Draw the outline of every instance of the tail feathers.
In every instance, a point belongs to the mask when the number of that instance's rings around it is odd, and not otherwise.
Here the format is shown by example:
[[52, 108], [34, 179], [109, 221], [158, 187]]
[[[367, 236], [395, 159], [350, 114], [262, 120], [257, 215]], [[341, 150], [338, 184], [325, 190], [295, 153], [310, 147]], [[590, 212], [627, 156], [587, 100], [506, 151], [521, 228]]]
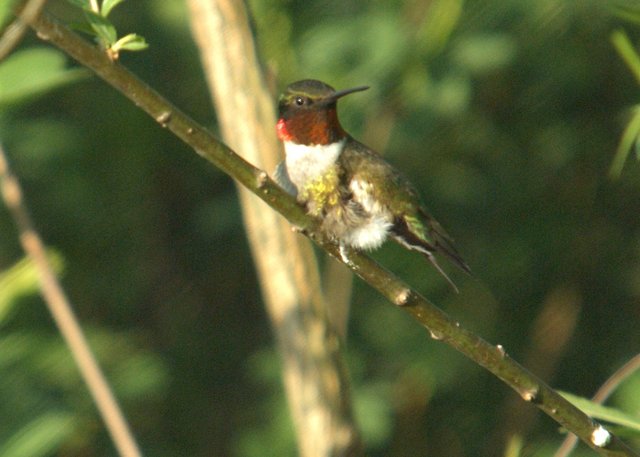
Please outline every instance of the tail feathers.
[[455, 293], [459, 293], [459, 289], [456, 285], [440, 266], [437, 261], [433, 254], [427, 251], [420, 250], [427, 258], [436, 269], [444, 278], [449, 284]]
[[468, 265], [454, 247], [453, 241], [435, 219], [431, 218], [428, 214], [423, 214], [424, 220], [414, 219], [404, 219], [400, 220], [394, 225], [395, 239], [401, 244], [411, 250], [415, 250], [421, 252], [447, 281], [451, 286], [453, 290], [457, 293], [458, 289], [454, 283], [440, 266], [435, 258], [434, 254], [438, 252], [463, 271], [469, 274], [472, 273]]
[[433, 239], [433, 243], [436, 251], [441, 253], [451, 261], [455, 265], [463, 271], [469, 274], [471, 273], [471, 269], [454, 247], [453, 242], [437, 223], [436, 221], [437, 227], [433, 227], [430, 234]]

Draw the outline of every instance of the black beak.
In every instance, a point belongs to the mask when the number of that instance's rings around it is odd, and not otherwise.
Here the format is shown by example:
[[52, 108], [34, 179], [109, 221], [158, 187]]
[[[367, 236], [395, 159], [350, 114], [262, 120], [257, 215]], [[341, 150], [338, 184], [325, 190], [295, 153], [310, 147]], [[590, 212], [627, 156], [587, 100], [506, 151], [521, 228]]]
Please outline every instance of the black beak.
[[369, 86], [359, 86], [352, 88], [338, 91], [324, 99], [322, 102], [324, 104], [330, 104], [336, 102], [340, 98], [346, 95], [356, 92], [363, 91], [369, 89]]

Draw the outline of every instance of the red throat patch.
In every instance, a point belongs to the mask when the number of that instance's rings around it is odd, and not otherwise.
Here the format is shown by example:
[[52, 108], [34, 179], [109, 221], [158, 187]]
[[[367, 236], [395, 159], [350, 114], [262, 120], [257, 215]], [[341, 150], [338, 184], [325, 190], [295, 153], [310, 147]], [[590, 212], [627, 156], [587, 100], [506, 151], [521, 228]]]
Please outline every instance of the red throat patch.
[[276, 127], [277, 135], [280, 140], [284, 142], [286, 141], [290, 141], [293, 137], [289, 131], [288, 130], [286, 125], [286, 121], [282, 118], [280, 118], [277, 123]]

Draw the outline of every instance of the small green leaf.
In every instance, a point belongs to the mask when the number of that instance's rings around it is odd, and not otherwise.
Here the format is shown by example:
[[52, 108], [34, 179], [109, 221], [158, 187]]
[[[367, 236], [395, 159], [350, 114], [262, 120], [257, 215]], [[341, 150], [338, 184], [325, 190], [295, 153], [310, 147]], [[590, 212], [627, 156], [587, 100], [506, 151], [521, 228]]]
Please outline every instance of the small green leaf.
[[610, 4], [611, 10], [614, 14], [622, 19], [632, 22], [636, 24], [640, 24], [640, 7], [637, 3], [625, 2], [620, 1], [618, 2], [614, 2]]
[[148, 45], [143, 37], [136, 34], [129, 34], [119, 39], [111, 48], [116, 53], [122, 50], [133, 51], [140, 51], [148, 48]]
[[640, 83], [640, 56], [639, 56], [625, 31], [618, 29], [613, 32], [610, 38], [616, 50], [635, 77], [638, 83]]
[[23, 457], [37, 457], [51, 455], [55, 452], [64, 441], [70, 437], [74, 430], [74, 421], [73, 416], [69, 413], [61, 411], [55, 411], [42, 414], [29, 423], [24, 425], [5, 442], [0, 448], [0, 455], [6, 456]]
[[86, 22], [72, 22], [67, 25], [71, 28], [71, 29], [88, 35], [92, 37], [97, 37], [96, 33], [92, 27]]
[[125, 0], [104, 0], [101, 6], [100, 12], [102, 16], [106, 18], [110, 13], [113, 8], [124, 1]]
[[61, 53], [50, 48], [42, 47], [34, 47], [14, 53], [0, 64], [0, 106], [19, 103], [65, 84], [74, 82], [88, 74], [84, 69], [66, 69], [66, 57]]
[[[38, 291], [39, 285], [39, 278], [38, 273], [33, 262], [29, 258], [24, 258], [4, 272], [0, 273], [0, 322], [3, 322], [10, 313], [17, 302], [17, 299], [25, 295], [34, 294]], [[58, 253], [54, 251], [47, 251], [47, 257], [55, 273], [59, 274], [63, 271], [64, 264], [62, 256]]]
[[77, 7], [79, 7], [86, 10], [91, 10], [90, 1], [91, 0], [67, 0], [69, 3]]
[[562, 396], [587, 414], [597, 419], [603, 420], [613, 424], [619, 425], [633, 430], [640, 431], [640, 417], [629, 414], [615, 408], [605, 406], [595, 403], [590, 400], [570, 394], [566, 392], [560, 392]]
[[91, 26], [100, 40], [101, 44], [104, 48], [111, 48], [117, 39], [117, 33], [115, 28], [109, 20], [99, 14], [89, 11], [85, 11], [85, 15]]
[[609, 176], [613, 178], [619, 177], [630, 152], [635, 146], [637, 155], [638, 141], [640, 137], [640, 105], [636, 105], [633, 109], [633, 115], [631, 119], [628, 123], [623, 133], [615, 155], [609, 171]]
[[10, 21], [14, 16], [14, 7], [18, 0], [10, 0], [8, 1], [0, 2], [0, 35], [1, 33], [1, 27], [10, 22]]

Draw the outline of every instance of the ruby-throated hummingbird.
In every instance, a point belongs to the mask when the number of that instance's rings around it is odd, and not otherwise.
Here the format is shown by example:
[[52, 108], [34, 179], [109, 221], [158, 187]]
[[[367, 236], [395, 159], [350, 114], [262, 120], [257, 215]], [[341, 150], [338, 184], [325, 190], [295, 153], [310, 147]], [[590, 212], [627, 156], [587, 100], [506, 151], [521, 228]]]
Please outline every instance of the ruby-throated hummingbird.
[[348, 94], [369, 89], [366, 85], [339, 91], [318, 80], [302, 80], [289, 85], [279, 99], [278, 137], [284, 142], [286, 157], [276, 170], [276, 180], [306, 206], [308, 213], [321, 219], [321, 230], [332, 239], [338, 242], [343, 260], [347, 261], [344, 247], [367, 250], [378, 248], [389, 235], [407, 249], [421, 251], [457, 292], [456, 286], [437, 263], [433, 253], [440, 253], [466, 272], [471, 270], [456, 250], [451, 239], [436, 220], [431, 217], [421, 203], [414, 187], [376, 152], [351, 137], [341, 126], [337, 116], [337, 99]]

